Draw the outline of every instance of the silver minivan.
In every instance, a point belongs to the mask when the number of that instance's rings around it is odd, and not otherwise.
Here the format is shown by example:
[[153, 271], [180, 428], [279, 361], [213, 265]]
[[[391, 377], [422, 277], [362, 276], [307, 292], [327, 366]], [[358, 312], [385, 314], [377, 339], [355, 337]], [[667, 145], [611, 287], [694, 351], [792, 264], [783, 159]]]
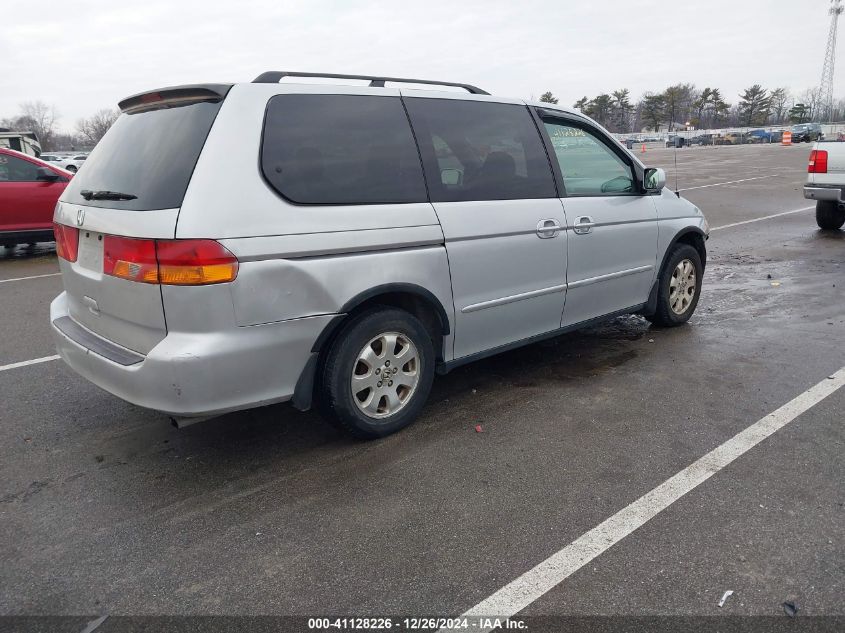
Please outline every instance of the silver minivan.
[[[644, 166], [606, 131], [584, 115], [556, 105], [493, 96], [471, 85], [377, 77], [322, 75], [324, 83], [294, 83], [285, 77], [316, 76], [310, 73], [267, 72], [251, 83], [176, 86], [132, 96], [119, 103], [122, 114], [64, 192], [55, 212], [57, 247], [65, 290], [52, 302], [50, 319], [59, 353], [71, 368], [100, 387], [134, 404], [167, 413], [181, 424], [233, 411], [289, 400], [300, 411], [317, 404], [330, 419], [358, 438], [382, 437], [411, 423], [423, 408], [435, 376], [459, 365], [618, 315], [637, 312], [661, 327], [685, 323], [697, 307], [706, 257], [707, 222], [699, 208], [664, 188], [665, 172]], [[331, 84], [337, 78], [366, 80], [361, 86]]]

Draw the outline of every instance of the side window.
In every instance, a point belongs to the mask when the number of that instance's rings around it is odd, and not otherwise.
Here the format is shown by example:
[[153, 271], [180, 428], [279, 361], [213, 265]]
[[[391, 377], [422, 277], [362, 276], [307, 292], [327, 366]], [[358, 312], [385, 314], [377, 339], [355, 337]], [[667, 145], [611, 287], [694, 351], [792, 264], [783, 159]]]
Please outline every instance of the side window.
[[452, 201], [548, 198], [556, 196], [553, 176], [539, 135], [530, 114], [525, 106], [474, 101], [428, 98], [405, 98], [423, 156], [432, 200], [437, 202]]
[[398, 96], [300, 95], [276, 95], [268, 103], [262, 141], [261, 167], [265, 178], [278, 193], [295, 203], [310, 204], [372, 204], [424, 202], [428, 200], [418, 152], [405, 111]]
[[17, 182], [29, 182], [38, 180], [38, 166], [28, 161], [12, 156], [4, 155], [0, 155], [0, 181]]
[[567, 196], [603, 196], [636, 193], [636, 188], [631, 166], [622, 159], [601, 140], [586, 130], [557, 121], [546, 121], [545, 126], [550, 138], [562, 175]]

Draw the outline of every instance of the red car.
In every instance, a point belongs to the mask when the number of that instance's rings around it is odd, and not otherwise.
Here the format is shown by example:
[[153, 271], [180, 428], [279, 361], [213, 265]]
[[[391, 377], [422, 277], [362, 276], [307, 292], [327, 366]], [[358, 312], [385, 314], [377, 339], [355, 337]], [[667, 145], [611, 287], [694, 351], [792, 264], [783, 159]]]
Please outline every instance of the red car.
[[73, 174], [34, 157], [10, 149], [0, 148], [0, 245], [10, 249], [21, 243], [33, 244], [37, 242], [54, 240], [52, 226], [53, 214], [56, 203]]

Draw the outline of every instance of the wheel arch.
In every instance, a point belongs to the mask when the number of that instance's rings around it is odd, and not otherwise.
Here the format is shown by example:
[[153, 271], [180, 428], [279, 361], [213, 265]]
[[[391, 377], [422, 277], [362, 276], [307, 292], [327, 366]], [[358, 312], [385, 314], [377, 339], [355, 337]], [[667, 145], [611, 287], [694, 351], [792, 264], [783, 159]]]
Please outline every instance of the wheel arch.
[[698, 227], [691, 226], [680, 230], [676, 234], [668, 245], [664, 252], [660, 267], [658, 270], [658, 275], [663, 270], [671, 250], [676, 244], [682, 243], [687, 244], [696, 249], [701, 259], [702, 267], [706, 269], [706, 247], [705, 243], [708, 237], [703, 230]]
[[689, 226], [678, 231], [666, 248], [661, 262], [646, 305], [640, 313], [644, 315], [652, 315], [656, 312], [657, 304], [658, 286], [661, 275], [668, 259], [670, 253], [673, 247], [678, 244], [687, 244], [696, 249], [701, 259], [702, 265], [702, 269], [706, 269], [706, 247], [705, 243], [708, 237], [699, 227]]
[[322, 354], [331, 345], [342, 326], [350, 317], [375, 306], [386, 306], [402, 309], [412, 314], [422, 322], [432, 339], [437, 363], [443, 360], [443, 341], [452, 331], [447, 311], [439, 300], [432, 292], [421, 286], [409, 283], [389, 283], [373, 287], [354, 296], [341, 307], [338, 314], [328, 323], [313, 344], [310, 357], [298, 380], [292, 400], [293, 407], [306, 412], [311, 407], [315, 386], [315, 376], [321, 360]]

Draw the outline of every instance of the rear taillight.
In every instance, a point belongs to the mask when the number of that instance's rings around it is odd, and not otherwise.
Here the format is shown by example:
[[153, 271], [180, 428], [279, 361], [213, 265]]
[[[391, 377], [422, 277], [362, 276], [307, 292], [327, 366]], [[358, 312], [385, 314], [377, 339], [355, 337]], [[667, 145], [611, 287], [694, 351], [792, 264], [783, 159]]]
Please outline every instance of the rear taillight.
[[103, 252], [103, 270], [104, 274], [125, 279], [146, 283], [159, 283], [158, 266], [156, 255], [156, 245], [154, 240], [136, 239], [107, 235], [104, 239]]
[[828, 173], [828, 152], [825, 150], [812, 150], [810, 155], [808, 169], [808, 173]]
[[54, 234], [56, 242], [56, 249], [58, 257], [70, 262], [77, 262], [78, 250], [79, 230], [77, 228], [55, 223], [54, 224]]
[[173, 240], [171, 241], [157, 241], [157, 254], [159, 265], [160, 283], [176, 285], [200, 285], [220, 283], [232, 281], [236, 278], [238, 270], [238, 260], [233, 254], [220, 244], [212, 240]]
[[104, 240], [103, 273], [132, 281], [173, 285], [203, 285], [230, 282], [236, 278], [238, 270], [238, 259], [221, 244], [212, 240], [152, 240], [127, 238], [107, 235]]

